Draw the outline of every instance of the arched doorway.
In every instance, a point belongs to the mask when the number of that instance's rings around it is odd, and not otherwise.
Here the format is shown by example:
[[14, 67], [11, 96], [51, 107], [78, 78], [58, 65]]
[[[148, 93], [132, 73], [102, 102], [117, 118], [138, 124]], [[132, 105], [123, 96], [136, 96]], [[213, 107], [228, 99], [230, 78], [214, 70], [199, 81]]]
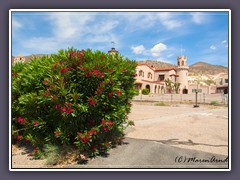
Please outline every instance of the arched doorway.
[[148, 91], [151, 92], [150, 89], [150, 85], [148, 83], [146, 86], [146, 89], [150, 90]]
[[154, 92], [156, 95], [157, 91], [157, 85], [155, 85], [155, 89]]
[[183, 89], [182, 93], [184, 94], [188, 94], [188, 90], [187, 89]]

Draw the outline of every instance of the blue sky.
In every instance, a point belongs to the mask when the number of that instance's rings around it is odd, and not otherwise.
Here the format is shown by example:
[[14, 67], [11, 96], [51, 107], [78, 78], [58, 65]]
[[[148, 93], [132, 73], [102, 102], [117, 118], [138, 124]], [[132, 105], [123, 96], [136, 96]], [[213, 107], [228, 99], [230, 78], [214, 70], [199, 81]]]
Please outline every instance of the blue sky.
[[182, 54], [188, 56], [188, 65], [201, 61], [218, 65], [228, 66], [228, 45], [229, 41], [228, 36], [228, 12], [213, 11], [209, 12], [204, 11], [200, 12], [185, 12], [187, 11], [175, 12], [171, 11], [165, 12], [158, 11], [152, 12], [147, 12], [108, 12], [104, 11], [100, 12], [30, 12], [31, 11], [22, 12], [12, 11], [12, 55], [16, 56], [21, 53], [24, 56], [34, 54], [47, 54], [56, 53], [60, 49], [66, 49], [69, 47], [74, 47], [78, 49], [85, 49], [100, 50], [106, 52], [113, 46], [125, 57], [136, 61], [150, 59], [176, 64], [177, 56]]

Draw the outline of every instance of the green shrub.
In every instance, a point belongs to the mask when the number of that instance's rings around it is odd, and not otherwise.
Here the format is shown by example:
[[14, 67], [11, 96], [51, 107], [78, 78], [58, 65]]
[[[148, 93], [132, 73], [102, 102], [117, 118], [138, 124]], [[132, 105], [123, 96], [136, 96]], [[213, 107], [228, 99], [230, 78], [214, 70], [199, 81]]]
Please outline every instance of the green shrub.
[[212, 101], [211, 100], [210, 105], [216, 105], [220, 103], [217, 101]]
[[88, 155], [93, 156], [106, 151], [113, 145], [119, 143], [123, 139], [125, 126], [133, 124], [133, 122], [127, 120], [131, 107], [130, 101], [135, 94], [134, 87], [136, 62], [124, 58], [118, 54], [113, 55], [104, 53], [99, 51], [92, 52], [91, 50], [81, 51], [72, 48], [67, 50], [61, 50], [56, 54], [36, 58], [27, 63], [17, 63], [13, 65], [12, 70], [12, 136], [14, 140], [27, 141], [31, 143], [35, 148], [33, 155], [38, 155], [46, 144], [59, 145], [74, 145], [79, 148], [81, 152], [86, 152]]
[[135, 89], [135, 96], [138, 96], [139, 94], [139, 90]]
[[150, 93], [149, 89], [142, 89], [142, 94], [144, 95], [148, 95]]
[[158, 106], [169, 106], [169, 105], [163, 102], [159, 102], [154, 105]]

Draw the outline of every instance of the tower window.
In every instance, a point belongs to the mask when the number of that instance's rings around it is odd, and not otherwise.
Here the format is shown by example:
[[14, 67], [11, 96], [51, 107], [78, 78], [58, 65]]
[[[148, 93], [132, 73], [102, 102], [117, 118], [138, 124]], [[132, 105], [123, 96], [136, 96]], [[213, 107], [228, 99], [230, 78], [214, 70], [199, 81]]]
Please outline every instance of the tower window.
[[178, 60], [178, 66], [180, 66], [180, 62]]
[[184, 61], [182, 61], [182, 67], [184, 65]]

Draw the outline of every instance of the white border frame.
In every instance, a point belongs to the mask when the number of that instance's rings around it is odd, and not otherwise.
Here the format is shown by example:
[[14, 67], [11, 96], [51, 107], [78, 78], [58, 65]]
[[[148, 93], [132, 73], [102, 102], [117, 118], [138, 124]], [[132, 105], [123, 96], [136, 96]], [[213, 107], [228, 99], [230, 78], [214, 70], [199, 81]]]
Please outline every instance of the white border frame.
[[[231, 9], [10, 9], [9, 12], [9, 60], [11, 60], [9, 63], [9, 171], [231, 171], [231, 81], [232, 83], [231, 76]], [[12, 152], [11, 129], [11, 109], [12, 105], [11, 100], [12, 99], [11, 94], [11, 85], [12, 80], [11, 76], [12, 58], [12, 23], [11, 25], [12, 19], [12, 12], [24, 12], [22, 11], [31, 12], [46, 12], [44, 11], [53, 12], [77, 12], [75, 11], [84, 12], [117, 12], [115, 11], [122, 12], [165, 12], [169, 11], [174, 12], [201, 12], [227, 12], [229, 13], [228, 22], [229, 20], [228, 29], [228, 53], [229, 51], [228, 62], [229, 89], [228, 102], [228, 113], [229, 111], [228, 123], [229, 127], [228, 128], [229, 132], [228, 133], [228, 139], [229, 165], [229, 169], [189, 169], [185, 168], [181, 169], [124, 169], [112, 169], [108, 168], [102, 169], [61, 169], [52, 169], [54, 168], [44, 169], [38, 168], [32, 169], [18, 169], [12, 168]]]

